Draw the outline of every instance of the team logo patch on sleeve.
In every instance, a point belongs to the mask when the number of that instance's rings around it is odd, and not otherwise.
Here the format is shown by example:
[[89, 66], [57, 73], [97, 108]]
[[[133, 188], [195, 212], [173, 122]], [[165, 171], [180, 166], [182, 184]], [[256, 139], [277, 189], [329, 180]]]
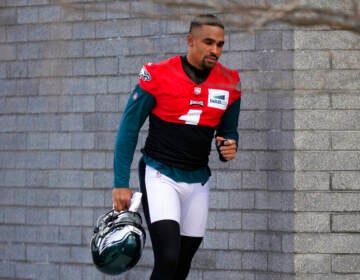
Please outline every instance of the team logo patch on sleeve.
[[141, 70], [140, 69], [139, 78], [144, 81], [149, 81], [151, 80], [151, 76], [150, 74], [144, 66], [143, 66]]
[[208, 102], [208, 107], [216, 108], [218, 109], [225, 110], [227, 107], [229, 99], [229, 92], [225, 90], [213, 89], [209, 89]]

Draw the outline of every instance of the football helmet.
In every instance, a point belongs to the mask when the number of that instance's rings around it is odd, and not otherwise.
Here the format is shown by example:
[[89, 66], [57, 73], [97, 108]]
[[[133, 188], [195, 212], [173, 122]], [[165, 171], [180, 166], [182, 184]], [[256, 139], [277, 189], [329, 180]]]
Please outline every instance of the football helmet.
[[141, 257], [146, 237], [146, 233], [142, 226], [142, 220], [140, 215], [138, 212], [128, 211], [117, 212], [112, 210], [99, 217], [95, 228], [94, 229], [94, 234], [91, 240], [91, 249], [93, 262], [97, 268], [97, 269], [106, 274], [113, 275], [121, 274], [135, 266]]

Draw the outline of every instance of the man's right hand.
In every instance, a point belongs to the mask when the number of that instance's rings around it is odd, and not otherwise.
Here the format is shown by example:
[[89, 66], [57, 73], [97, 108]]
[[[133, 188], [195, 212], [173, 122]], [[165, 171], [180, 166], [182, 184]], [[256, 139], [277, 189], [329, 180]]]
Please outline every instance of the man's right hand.
[[114, 210], [119, 211], [127, 210], [130, 206], [132, 194], [132, 191], [128, 188], [113, 188], [112, 194], [112, 198]]

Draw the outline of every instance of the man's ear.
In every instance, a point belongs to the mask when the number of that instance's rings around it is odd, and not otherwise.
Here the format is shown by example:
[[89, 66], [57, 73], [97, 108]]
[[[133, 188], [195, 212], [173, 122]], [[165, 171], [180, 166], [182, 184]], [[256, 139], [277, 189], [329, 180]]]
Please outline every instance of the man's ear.
[[193, 41], [194, 39], [192, 34], [190, 33], [188, 33], [187, 36], [187, 45], [190, 47], [194, 46], [193, 45]]

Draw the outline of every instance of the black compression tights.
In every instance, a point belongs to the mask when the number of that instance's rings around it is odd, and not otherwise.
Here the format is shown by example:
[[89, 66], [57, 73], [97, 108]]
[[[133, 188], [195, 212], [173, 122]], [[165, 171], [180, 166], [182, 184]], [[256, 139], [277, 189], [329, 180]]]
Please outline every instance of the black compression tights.
[[202, 238], [200, 237], [189, 237], [180, 235], [179, 225], [177, 222], [170, 220], [161, 220], [153, 223], [149, 225], [149, 229], [154, 253], [154, 268], [150, 280], [185, 280], [189, 272], [192, 259], [200, 245]]

